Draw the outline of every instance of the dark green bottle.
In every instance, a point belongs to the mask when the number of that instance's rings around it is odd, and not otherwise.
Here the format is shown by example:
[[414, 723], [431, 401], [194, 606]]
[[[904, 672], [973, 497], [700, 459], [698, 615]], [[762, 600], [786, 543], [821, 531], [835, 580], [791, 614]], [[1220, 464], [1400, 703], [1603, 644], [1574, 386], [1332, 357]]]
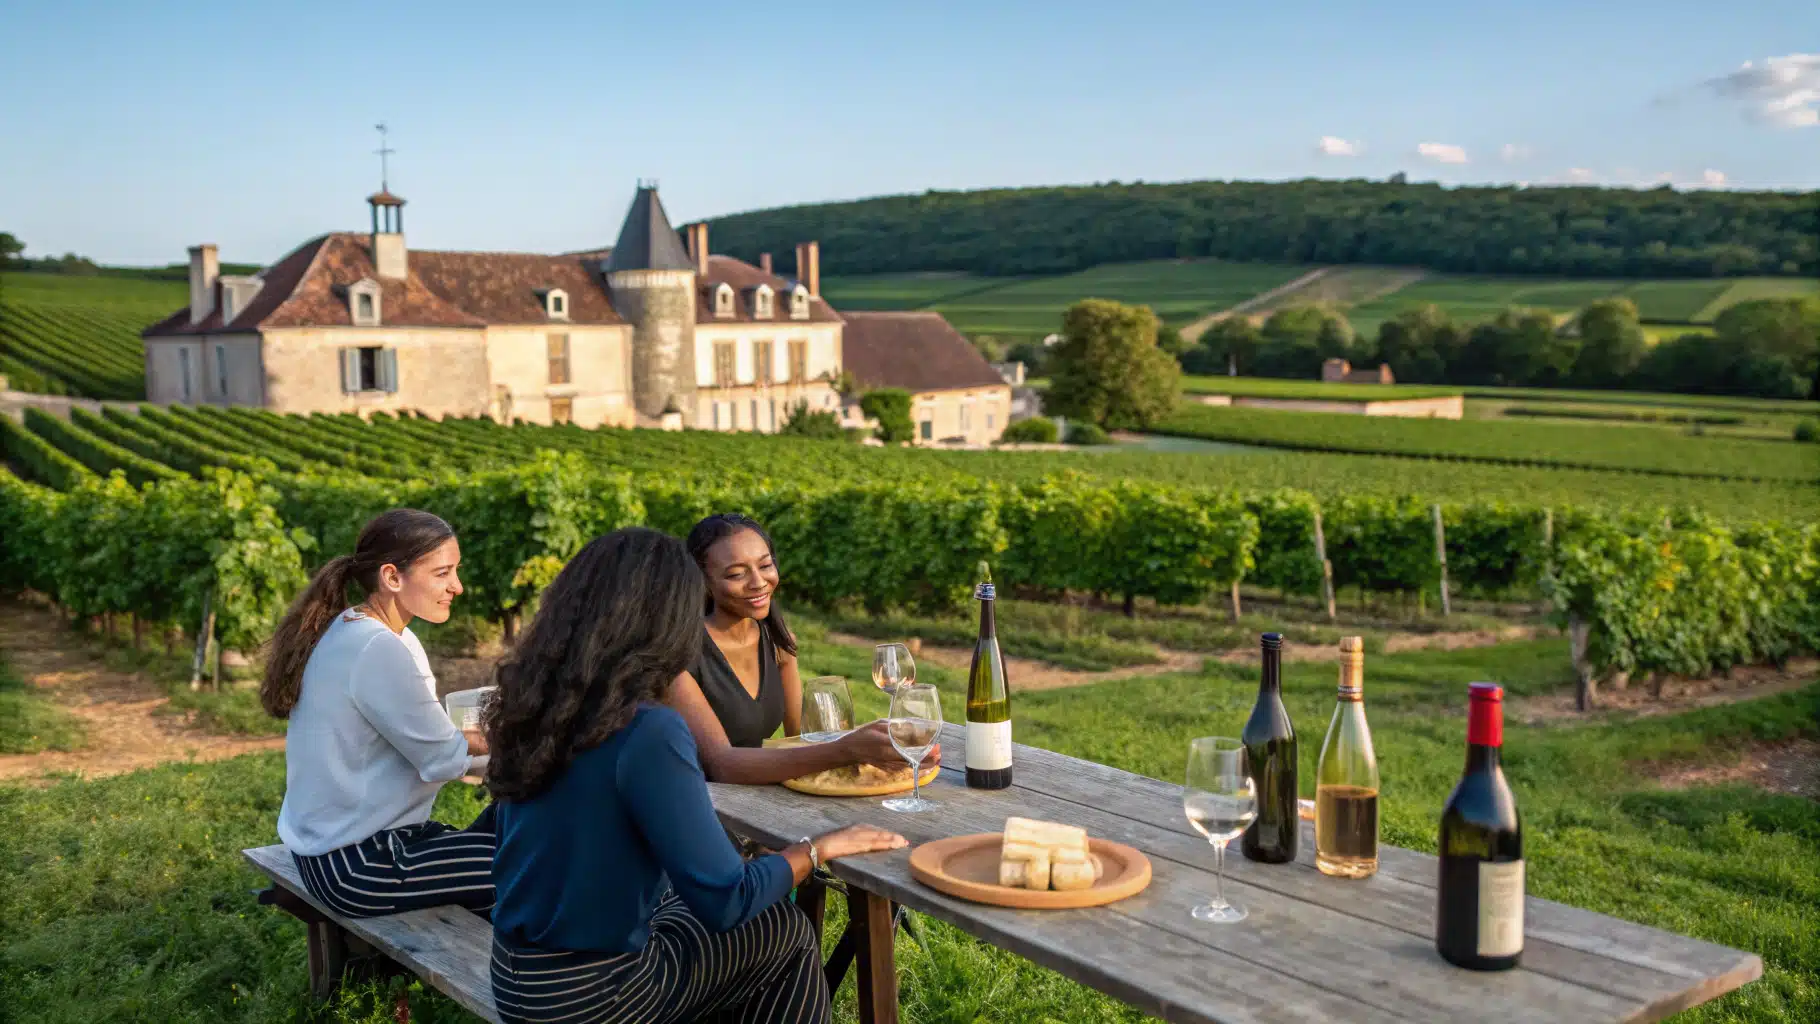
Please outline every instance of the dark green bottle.
[[1261, 677], [1257, 700], [1240, 737], [1256, 790], [1257, 817], [1241, 836], [1241, 850], [1246, 858], [1266, 863], [1288, 863], [1296, 858], [1300, 831], [1297, 772], [1297, 743], [1291, 720], [1280, 696], [1281, 634], [1264, 633], [1261, 639]]

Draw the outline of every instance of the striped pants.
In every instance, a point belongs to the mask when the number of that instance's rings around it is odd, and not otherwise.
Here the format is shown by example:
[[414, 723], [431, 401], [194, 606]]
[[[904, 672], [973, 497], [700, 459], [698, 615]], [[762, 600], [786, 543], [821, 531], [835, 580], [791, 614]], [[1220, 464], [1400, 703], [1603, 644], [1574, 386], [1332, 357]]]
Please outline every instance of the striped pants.
[[494, 999], [502, 1020], [510, 1024], [662, 1024], [703, 1020], [715, 1024], [828, 1024], [831, 1008], [815, 933], [806, 916], [789, 900], [778, 902], [741, 927], [725, 933], [708, 932], [673, 892], [661, 901], [651, 921], [649, 941], [642, 951], [622, 954], [514, 951], [494, 941], [491, 970]]
[[435, 906], [456, 905], [485, 915], [495, 903], [491, 867], [496, 841], [493, 805], [489, 805], [466, 830], [435, 821], [384, 831], [355, 844], [315, 856], [294, 855], [307, 892], [337, 913], [347, 917], [370, 917]]

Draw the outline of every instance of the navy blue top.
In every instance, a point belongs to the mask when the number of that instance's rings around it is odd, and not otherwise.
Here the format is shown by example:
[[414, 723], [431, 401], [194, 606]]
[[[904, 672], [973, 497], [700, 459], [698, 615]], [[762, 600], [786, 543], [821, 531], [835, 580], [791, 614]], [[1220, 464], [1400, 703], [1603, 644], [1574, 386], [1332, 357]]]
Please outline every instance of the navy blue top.
[[629, 952], [643, 949], [649, 937], [649, 922], [668, 881], [692, 913], [712, 932], [731, 931], [787, 896], [795, 881], [788, 860], [779, 854], [743, 861], [716, 816], [692, 736], [682, 716], [668, 707], [644, 704], [628, 725], [598, 746], [580, 753], [548, 789], [530, 800], [497, 802], [498, 843], [492, 869], [497, 901], [492, 913], [495, 934], [506, 947], [547, 951]]

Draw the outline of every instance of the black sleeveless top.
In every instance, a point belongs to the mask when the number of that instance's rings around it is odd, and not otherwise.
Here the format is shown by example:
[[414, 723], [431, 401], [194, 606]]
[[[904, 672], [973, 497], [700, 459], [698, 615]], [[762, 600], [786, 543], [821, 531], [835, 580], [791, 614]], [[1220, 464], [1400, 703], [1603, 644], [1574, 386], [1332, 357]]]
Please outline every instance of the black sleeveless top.
[[782, 725], [785, 714], [783, 685], [774, 647], [761, 625], [758, 655], [760, 681], [757, 699], [750, 695], [704, 625], [702, 652], [691, 672], [734, 747], [757, 748]]

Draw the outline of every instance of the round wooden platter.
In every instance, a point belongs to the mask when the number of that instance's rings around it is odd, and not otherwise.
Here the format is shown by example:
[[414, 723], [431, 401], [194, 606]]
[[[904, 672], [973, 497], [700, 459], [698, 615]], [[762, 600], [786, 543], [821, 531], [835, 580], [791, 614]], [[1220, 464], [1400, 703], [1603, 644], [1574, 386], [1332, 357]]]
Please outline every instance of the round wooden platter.
[[[846, 772], [840, 772], [840, 777], [832, 781], [824, 779], [821, 774], [783, 781], [782, 785], [795, 791], [811, 795], [835, 797], [866, 797], [891, 795], [911, 791], [914, 787], [906, 764], [900, 778], [869, 784], [861, 783], [855, 778], [846, 777]], [[763, 741], [764, 748], [786, 748], [807, 745], [800, 737], [778, 737]], [[920, 779], [920, 785], [928, 785], [938, 777], [941, 767], [937, 764], [925, 768]]]
[[1002, 833], [984, 833], [951, 837], [926, 843], [913, 850], [910, 859], [911, 874], [920, 882], [946, 894], [974, 902], [1020, 909], [1073, 909], [1104, 905], [1125, 899], [1146, 889], [1153, 873], [1147, 856], [1130, 846], [1090, 836], [1089, 852], [1103, 866], [1101, 877], [1092, 888], [1068, 891], [1038, 891], [997, 885]]

